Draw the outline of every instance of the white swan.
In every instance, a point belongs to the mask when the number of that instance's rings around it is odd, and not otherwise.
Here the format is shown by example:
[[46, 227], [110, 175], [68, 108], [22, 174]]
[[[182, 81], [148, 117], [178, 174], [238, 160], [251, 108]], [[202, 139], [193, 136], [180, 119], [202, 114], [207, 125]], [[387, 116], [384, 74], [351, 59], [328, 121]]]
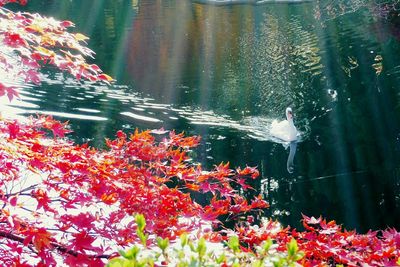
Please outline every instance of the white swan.
[[298, 132], [294, 124], [293, 119], [293, 114], [292, 110], [290, 107], [286, 108], [286, 118], [288, 119], [279, 122], [276, 120], [273, 121], [271, 125], [270, 134], [273, 136], [286, 142], [292, 142], [297, 140]]

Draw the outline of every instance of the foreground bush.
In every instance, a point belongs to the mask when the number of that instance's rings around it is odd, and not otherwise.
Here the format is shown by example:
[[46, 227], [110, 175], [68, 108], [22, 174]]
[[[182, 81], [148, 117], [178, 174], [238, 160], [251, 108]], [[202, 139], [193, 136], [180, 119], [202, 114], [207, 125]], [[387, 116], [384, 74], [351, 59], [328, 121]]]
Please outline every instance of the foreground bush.
[[[126, 251], [120, 251], [120, 256], [109, 261], [108, 267], [137, 266], [267, 266], [395, 266], [400, 266], [400, 233], [393, 229], [362, 234], [345, 231], [333, 221], [327, 223], [324, 219], [303, 216], [303, 223], [306, 230], [301, 232], [288, 228], [284, 229], [276, 222], [269, 220], [264, 220], [261, 226], [238, 227], [236, 230], [224, 231], [224, 241], [216, 243], [206, 242], [205, 238], [193, 236], [189, 238], [187, 234], [181, 235], [181, 241], [170, 246], [169, 239], [157, 238], [157, 242], [150, 247], [145, 241], [146, 237], [142, 241], [142, 245], [138, 244]], [[144, 217], [137, 215], [138, 232], [144, 231]]]
[[[276, 246], [270, 238], [264, 241], [259, 245], [253, 247], [253, 250], [246, 250], [241, 247], [237, 235], [231, 235], [226, 243], [212, 243], [208, 242], [203, 238], [193, 240], [185, 233], [180, 236], [180, 242], [171, 246], [167, 238], [163, 239], [158, 237], [156, 246], [152, 247], [147, 246], [146, 238], [144, 237], [141, 245], [136, 245], [126, 251], [120, 251], [121, 256], [113, 259], [108, 263], [107, 267], [139, 266], [152, 266], [157, 265], [186, 267], [187, 266], [252, 266], [256, 267], [263, 266], [274, 266], [278, 267], [289, 266], [300, 266], [297, 262], [302, 258], [304, 254], [298, 250], [297, 243], [293, 238], [287, 245], [287, 251], [280, 252], [276, 250]], [[137, 231], [139, 236], [144, 236], [145, 223], [143, 215], [137, 215], [136, 220], [138, 227]]]

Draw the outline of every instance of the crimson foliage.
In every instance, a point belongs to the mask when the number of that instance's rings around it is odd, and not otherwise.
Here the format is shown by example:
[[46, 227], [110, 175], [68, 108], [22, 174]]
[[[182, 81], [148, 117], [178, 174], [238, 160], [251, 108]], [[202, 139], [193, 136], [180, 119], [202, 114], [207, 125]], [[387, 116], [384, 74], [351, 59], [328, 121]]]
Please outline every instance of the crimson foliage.
[[[78, 79], [83, 78], [94, 82], [98, 81], [107, 82], [114, 80], [106, 74], [102, 73], [101, 69], [97, 65], [87, 63], [84, 57], [92, 57], [94, 52], [86, 46], [86, 40], [89, 38], [80, 33], [69, 33], [67, 29], [75, 26], [71, 21], [58, 21], [52, 18], [43, 17], [38, 14], [15, 12], [10, 11], [1, 7], [3, 5], [10, 2], [25, 4], [27, 0], [0, 0], [0, 41], [2, 44], [2, 50], [0, 54], [0, 68], [10, 75], [10, 80], [17, 80], [22, 78], [24, 82], [40, 83], [40, 70], [43, 65], [49, 65], [64, 71], [68, 72]], [[10, 100], [15, 96], [19, 96], [15, 87], [3, 81], [0, 81], [0, 96], [7, 95]]]
[[[77, 145], [62, 138], [68, 131], [65, 124], [48, 117], [31, 118], [25, 123], [8, 120], [0, 121], [0, 189], [2, 208], [0, 216], [0, 235], [4, 241], [0, 249], [0, 262], [7, 265], [12, 262], [19, 262], [35, 258], [46, 266], [55, 265], [58, 259], [73, 265], [74, 262], [99, 264], [100, 259], [110, 257], [116, 246], [126, 247], [137, 240], [132, 213], [143, 213], [148, 221], [147, 230], [152, 234], [172, 239], [182, 233], [200, 229], [205, 220], [213, 223], [219, 215], [239, 214], [268, 206], [260, 197], [249, 203], [234, 190], [232, 186], [236, 181], [255, 178], [258, 174], [256, 169], [248, 167], [244, 169], [231, 170], [227, 164], [222, 164], [209, 171], [204, 171], [200, 165], [191, 163], [188, 153], [199, 141], [199, 137], [188, 137], [172, 132], [164, 133], [158, 142], [152, 131], [136, 132], [128, 136], [120, 130], [115, 140], [106, 140], [109, 150], [100, 150], [83, 145]], [[212, 198], [209, 204], [203, 207], [195, 202], [190, 196], [191, 190], [210, 194]], [[172, 180], [180, 186], [170, 188], [165, 184]], [[52, 133], [54, 138], [47, 138], [45, 133]]]
[[400, 234], [396, 229], [392, 228], [385, 230], [375, 231], [371, 231], [365, 234], [360, 234], [355, 231], [348, 231], [344, 229], [334, 221], [327, 222], [326, 219], [303, 216], [303, 220], [304, 231], [299, 231], [289, 227], [277, 231], [276, 222], [269, 221], [265, 223], [260, 227], [257, 226], [237, 227], [235, 231], [242, 243], [249, 247], [260, 244], [269, 238], [274, 239], [278, 246], [278, 250], [285, 251], [289, 242], [293, 238], [296, 240], [300, 250], [304, 252], [306, 256], [299, 262], [304, 266], [336, 266], [340, 264], [347, 266], [400, 266]]

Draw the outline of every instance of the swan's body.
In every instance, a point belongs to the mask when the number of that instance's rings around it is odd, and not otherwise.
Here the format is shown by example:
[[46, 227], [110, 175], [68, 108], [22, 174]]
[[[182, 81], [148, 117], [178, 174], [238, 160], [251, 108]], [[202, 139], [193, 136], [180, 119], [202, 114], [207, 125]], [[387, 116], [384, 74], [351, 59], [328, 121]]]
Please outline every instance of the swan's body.
[[287, 108], [286, 111], [286, 118], [288, 119], [279, 122], [275, 120], [275, 121], [272, 122], [271, 129], [270, 131], [271, 135], [286, 142], [290, 142], [298, 140], [297, 139], [298, 132], [294, 124], [293, 120], [293, 116], [291, 108]]

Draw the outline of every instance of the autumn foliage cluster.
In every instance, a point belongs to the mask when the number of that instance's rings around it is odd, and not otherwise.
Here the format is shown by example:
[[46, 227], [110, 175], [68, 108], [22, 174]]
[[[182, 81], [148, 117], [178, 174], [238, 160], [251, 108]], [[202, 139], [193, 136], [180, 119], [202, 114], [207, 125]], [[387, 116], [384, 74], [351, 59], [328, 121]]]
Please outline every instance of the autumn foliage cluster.
[[[29, 254], [30, 259], [36, 258], [47, 266], [56, 264], [57, 253], [65, 263], [86, 262], [96, 262], [102, 258], [108, 258], [115, 250], [115, 246], [126, 246], [137, 240], [134, 230], [133, 214], [138, 213], [144, 214], [148, 221], [148, 231], [162, 237], [172, 238], [182, 233], [200, 229], [202, 220], [214, 221], [221, 215], [246, 213], [251, 210], [268, 207], [266, 203], [258, 197], [249, 203], [230, 186], [239, 179], [251, 179], [257, 177], [257, 170], [250, 168], [232, 170], [225, 164], [221, 164], [211, 171], [204, 171], [201, 166], [191, 164], [188, 154], [190, 148], [197, 145], [199, 139], [195, 137], [188, 137], [170, 132], [162, 135], [161, 140], [157, 142], [155, 137], [150, 131], [136, 132], [128, 136], [119, 130], [116, 140], [107, 140], [108, 150], [101, 151], [84, 145], [76, 145], [62, 138], [67, 131], [65, 125], [48, 117], [29, 118], [26, 123], [4, 120], [0, 124], [0, 166], [1, 172], [0, 191], [2, 206], [0, 221], [0, 234], [6, 241], [0, 249], [2, 263], [8, 265], [12, 262], [23, 262]], [[210, 194], [211, 199], [209, 205], [202, 206], [193, 201], [189, 193], [194, 191]], [[173, 180], [176, 187], [169, 187], [165, 184]], [[52, 133], [54, 138], [47, 138], [45, 133]], [[15, 254], [8, 251], [20, 251]]]
[[293, 237], [296, 241], [300, 250], [304, 252], [304, 258], [299, 261], [302, 266], [336, 266], [340, 264], [343, 266], [400, 266], [400, 233], [393, 228], [377, 231], [371, 231], [365, 234], [360, 234], [355, 231], [348, 231], [344, 229], [334, 221], [327, 222], [326, 219], [303, 216], [302, 220], [305, 231], [299, 231], [290, 227], [276, 231], [276, 222], [268, 221], [260, 226], [255, 226], [237, 227], [235, 233], [238, 235], [241, 242], [251, 247], [258, 245], [269, 238], [273, 239], [278, 246], [278, 251], [285, 251], [288, 244]]
[[[218, 223], [220, 216], [231, 218], [258, 212], [269, 206], [260, 196], [249, 200], [238, 194], [237, 188], [252, 190], [248, 182], [258, 177], [258, 169], [250, 167], [233, 169], [227, 164], [220, 164], [212, 170], [205, 170], [191, 158], [192, 151], [199, 143], [200, 137], [186, 137], [182, 134], [160, 130], [137, 131], [130, 133], [118, 131], [115, 139], [106, 140], [106, 149], [99, 149], [74, 143], [64, 136], [70, 132], [67, 124], [48, 117], [39, 116], [20, 121], [1, 118], [0, 126], [0, 266], [55, 266], [62, 263], [71, 266], [101, 266], [111, 259], [118, 256], [117, 249], [128, 249], [140, 241], [150, 247], [161, 240], [172, 240], [188, 232], [213, 242], [227, 242], [228, 246], [252, 254], [257, 253], [256, 247], [271, 239], [278, 252], [297, 245], [301, 252], [292, 252], [290, 260], [306, 266], [333, 266], [340, 264], [351, 266], [392, 266], [399, 263], [400, 252], [400, 234], [394, 229], [363, 234], [344, 230], [334, 222], [303, 216], [305, 231], [300, 231], [290, 228], [281, 228], [277, 222], [267, 221], [261, 225], [253, 225], [251, 217], [230, 230], [220, 227], [212, 229], [208, 226]], [[40, 83], [40, 69], [44, 66], [51, 66], [67, 72], [78, 79], [108, 82], [112, 81], [111, 77], [103, 73], [97, 65], [87, 63], [84, 57], [91, 57], [94, 53], [85, 46], [86, 35], [66, 31], [74, 24], [69, 21], [59, 21], [36, 14], [12, 12], [0, 7], [0, 69], [17, 79], [23, 78], [23, 82]], [[11, 100], [18, 95], [17, 86], [2, 80], [0, 84], [0, 96], [6, 96]], [[134, 214], [142, 214], [146, 219], [146, 228], [139, 229]], [[25, 4], [24, 0], [0, 0], [0, 6], [11, 2]], [[238, 244], [232, 245], [232, 236], [237, 236]]]
[[[61, 70], [68, 72], [78, 79], [83, 78], [92, 81], [103, 81], [108, 82], [113, 81], [111, 77], [103, 73], [97, 65], [87, 63], [85, 57], [92, 57], [94, 52], [85, 46], [87, 38], [85, 35], [78, 33], [71, 33], [66, 30], [75, 26], [71, 21], [58, 21], [52, 18], [44, 17], [37, 14], [13, 12], [0, 7], [0, 40], [3, 44], [0, 54], [0, 67], [6, 72], [14, 76], [12, 79], [21, 79], [25, 82], [40, 83], [40, 76], [39, 71], [43, 65], [53, 66]], [[0, 81], [0, 96], [7, 95], [10, 100], [19, 93], [14, 86]], [[0, 0], [0, 6], [12, 2], [25, 4], [27, 0]]]

